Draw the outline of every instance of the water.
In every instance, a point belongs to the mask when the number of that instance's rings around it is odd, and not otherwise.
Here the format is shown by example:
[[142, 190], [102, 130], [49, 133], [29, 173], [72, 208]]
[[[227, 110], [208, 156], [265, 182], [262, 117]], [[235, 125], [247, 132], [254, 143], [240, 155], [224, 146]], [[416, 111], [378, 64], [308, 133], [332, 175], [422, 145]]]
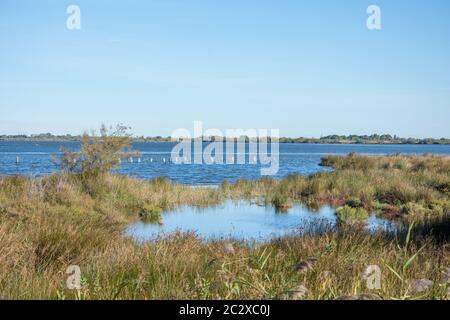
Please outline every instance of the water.
[[[246, 164], [242, 165], [179, 165], [167, 162], [163, 163], [163, 159], [169, 159], [171, 151], [175, 143], [134, 143], [133, 147], [142, 152], [141, 163], [134, 161], [133, 163], [123, 162], [117, 170], [117, 172], [143, 179], [150, 179], [160, 176], [166, 177], [175, 182], [190, 185], [216, 185], [222, 183], [225, 178], [232, 182], [240, 178], [257, 179], [261, 177], [259, 165]], [[406, 154], [421, 154], [426, 153], [450, 155], [450, 146], [446, 145], [333, 145], [311, 144], [280, 144], [280, 169], [274, 178], [281, 178], [291, 174], [299, 174], [306, 175], [329, 169], [319, 166], [321, 157], [331, 154], [347, 154], [351, 152], [374, 155], [379, 155], [399, 153]], [[58, 169], [51, 160], [51, 156], [60, 154], [61, 148], [79, 149], [79, 142], [40, 142], [18, 141], [0, 141], [0, 175], [13, 175], [40, 176], [50, 174]], [[16, 157], [21, 161], [16, 165]]]
[[[142, 242], [164, 234], [168, 234], [178, 231], [194, 231], [201, 237], [206, 239], [226, 237], [259, 240], [277, 237], [294, 232], [303, 232], [307, 226], [336, 225], [335, 211], [329, 207], [323, 207], [317, 213], [297, 204], [285, 214], [277, 214], [272, 207], [263, 207], [245, 202], [233, 202], [229, 201], [219, 206], [201, 209], [186, 206], [164, 214], [164, 223], [163, 227], [138, 222], [128, 228], [126, 233]], [[124, 162], [115, 170], [119, 173], [143, 179], [150, 179], [160, 176], [166, 177], [175, 182], [195, 186], [220, 184], [226, 179], [232, 182], [240, 178], [257, 179], [261, 177], [259, 165], [178, 165], [167, 161], [170, 157], [170, 152], [176, 143], [134, 143], [133, 147], [141, 152], [141, 162]], [[309, 175], [316, 172], [330, 169], [319, 166], [320, 160], [323, 156], [334, 154], [344, 155], [353, 152], [361, 154], [380, 155], [399, 153], [406, 154], [422, 154], [426, 153], [450, 155], [450, 146], [442, 145], [330, 145], [308, 144], [280, 144], [280, 168], [275, 178], [281, 178], [291, 174]], [[52, 156], [59, 156], [62, 148], [77, 150], [80, 144], [76, 142], [46, 142], [0, 141], [0, 175], [14, 175], [39, 176], [50, 174], [59, 169], [52, 161]], [[372, 230], [392, 227], [391, 223], [372, 216], [367, 220], [367, 227]], [[18, 156], [20, 163], [15, 163]]]
[[[313, 211], [301, 205], [296, 205], [286, 213], [276, 213], [272, 206], [262, 206], [244, 201], [235, 202], [230, 200], [220, 205], [207, 208], [197, 208], [189, 206], [185, 206], [163, 214], [163, 225], [151, 224], [140, 222], [134, 223], [127, 228], [126, 234], [140, 242], [151, 240], [159, 237], [166, 236], [178, 231], [183, 232], [193, 232], [203, 239], [209, 240], [214, 239], [228, 238], [246, 240], [264, 241], [274, 238], [294, 233], [300, 234], [306, 231], [311, 231], [322, 226], [331, 227], [336, 226], [336, 219], [335, 210], [329, 207], [323, 207], [317, 211]], [[371, 214], [366, 227], [370, 230], [394, 230], [393, 222], [378, 218]]]

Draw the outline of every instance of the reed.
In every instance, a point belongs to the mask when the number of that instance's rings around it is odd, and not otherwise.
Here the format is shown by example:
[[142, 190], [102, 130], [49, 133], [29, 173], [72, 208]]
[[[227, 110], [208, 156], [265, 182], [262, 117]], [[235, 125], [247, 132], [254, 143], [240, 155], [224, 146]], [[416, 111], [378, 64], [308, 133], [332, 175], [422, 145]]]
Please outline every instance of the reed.
[[[449, 284], [442, 282], [450, 265], [449, 236], [450, 215], [448, 187], [450, 180], [449, 158], [428, 156], [416, 157], [393, 156], [372, 158], [352, 155], [345, 157], [327, 157], [322, 164], [332, 166], [335, 170], [306, 177], [292, 176], [279, 181], [265, 179], [224, 184], [219, 189], [195, 188], [173, 184], [164, 179], [142, 181], [118, 175], [104, 174], [94, 179], [75, 173], [63, 172], [40, 178], [0, 177], [0, 296], [6, 299], [294, 299], [291, 289], [302, 285], [308, 289], [305, 299], [334, 299], [344, 296], [368, 293], [387, 299], [448, 299]], [[181, 205], [206, 206], [216, 204], [228, 198], [256, 199], [269, 205], [281, 206], [294, 200], [311, 205], [329, 204], [359, 211], [379, 210], [379, 214], [401, 216], [403, 226], [397, 234], [368, 233], [357, 224], [341, 224], [337, 230], [326, 226], [310, 226], [296, 234], [261, 244], [256, 244], [230, 239], [206, 242], [191, 234], [177, 234], [140, 245], [123, 235], [124, 226], [148, 212], [150, 216]], [[361, 276], [368, 265], [379, 265], [382, 274], [380, 290], [369, 290]], [[66, 288], [66, 268], [70, 265], [79, 265], [82, 273], [81, 289], [72, 291]], [[413, 291], [412, 284], [419, 279], [430, 279], [434, 284], [423, 292]], [[295, 267], [302, 261], [312, 265], [305, 270]]]

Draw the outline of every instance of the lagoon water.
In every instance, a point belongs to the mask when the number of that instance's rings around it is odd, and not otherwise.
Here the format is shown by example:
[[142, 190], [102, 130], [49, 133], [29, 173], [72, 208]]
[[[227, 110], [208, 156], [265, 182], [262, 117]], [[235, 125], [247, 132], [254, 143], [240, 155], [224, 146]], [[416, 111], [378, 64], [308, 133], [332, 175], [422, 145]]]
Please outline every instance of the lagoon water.
[[[247, 164], [239, 165], [174, 164], [167, 161], [170, 157], [170, 152], [176, 143], [134, 143], [133, 147], [142, 153], [141, 162], [123, 162], [117, 170], [117, 172], [143, 179], [150, 179], [160, 176], [166, 177], [175, 182], [190, 185], [218, 185], [226, 179], [232, 182], [240, 178], [257, 179], [261, 177], [260, 165]], [[280, 144], [279, 151], [279, 172], [273, 177], [281, 178], [291, 174], [298, 174], [307, 175], [330, 168], [319, 167], [321, 157], [331, 154], [347, 154], [351, 152], [373, 155], [379, 155], [399, 153], [406, 154], [422, 154], [426, 153], [450, 155], [450, 145], [334, 145], [312, 144]], [[78, 149], [80, 144], [76, 142], [41, 142], [19, 141], [0, 141], [0, 175], [15, 175], [38, 176], [50, 174], [58, 169], [52, 162], [52, 156], [59, 156], [61, 148]], [[15, 163], [18, 156], [20, 163]], [[247, 158], [255, 156], [246, 154]]]
[[[163, 214], [163, 225], [138, 222], [131, 225], [126, 229], [126, 234], [140, 242], [151, 240], [178, 232], [193, 232], [201, 238], [206, 240], [228, 238], [260, 242], [291, 234], [313, 233], [318, 231], [336, 226], [336, 219], [335, 210], [329, 207], [323, 207], [317, 211], [313, 211], [304, 206], [297, 204], [285, 213], [277, 213], [272, 206], [264, 206], [244, 201], [233, 201], [229, 200], [222, 204], [206, 208], [197, 208], [189, 206], [184, 206], [172, 211]], [[372, 214], [365, 224], [370, 231], [383, 230], [394, 231], [394, 223], [378, 218]]]
[[[315, 212], [297, 204], [286, 213], [278, 213], [270, 206], [264, 207], [253, 203], [228, 201], [221, 205], [202, 209], [185, 206], [163, 214], [163, 226], [148, 224], [137, 222], [127, 228], [126, 233], [139, 241], [146, 241], [159, 236], [171, 234], [176, 231], [194, 232], [203, 239], [230, 238], [261, 241], [297, 232], [301, 233], [324, 225], [336, 227], [336, 215], [332, 208], [324, 207]], [[211, 186], [220, 184], [226, 179], [231, 182], [241, 178], [256, 179], [261, 177], [259, 164], [228, 165], [216, 164], [211, 165], [183, 164], [170, 163], [168, 160], [175, 143], [134, 143], [133, 147], [141, 152], [140, 162], [136, 159], [132, 163], [124, 161], [116, 170], [118, 173], [132, 176], [142, 179], [150, 179], [161, 176], [182, 184], [197, 186]], [[332, 154], [344, 155], [352, 152], [369, 155], [402, 154], [422, 154], [426, 153], [450, 155], [450, 146], [444, 145], [332, 145], [310, 144], [279, 144], [279, 170], [274, 178], [281, 178], [291, 174], [308, 175], [317, 172], [331, 169], [319, 166], [321, 157]], [[59, 169], [52, 161], [52, 156], [59, 156], [62, 148], [77, 150], [80, 144], [76, 142], [40, 142], [18, 141], [0, 141], [0, 175], [13, 175], [40, 176], [50, 174]], [[367, 222], [367, 226], [370, 230], [387, 229], [395, 229], [393, 223], [379, 219], [372, 215]], [[247, 152], [247, 159], [255, 157]]]

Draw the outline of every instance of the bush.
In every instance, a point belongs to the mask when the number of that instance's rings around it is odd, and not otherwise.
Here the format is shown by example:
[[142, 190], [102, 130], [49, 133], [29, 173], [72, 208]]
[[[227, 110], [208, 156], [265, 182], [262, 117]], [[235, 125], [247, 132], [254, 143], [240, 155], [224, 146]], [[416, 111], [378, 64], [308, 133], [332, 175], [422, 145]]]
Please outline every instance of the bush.
[[272, 201], [271, 202], [277, 212], [285, 212], [290, 208], [292, 207], [292, 200], [285, 195], [281, 194], [276, 194], [272, 199]]
[[350, 222], [361, 221], [366, 220], [369, 216], [368, 212], [365, 209], [361, 208], [353, 208], [347, 205], [346, 206], [338, 208], [336, 211], [337, 216], [340, 221], [345, 222]]
[[160, 207], [148, 205], [144, 205], [142, 209], [139, 214], [140, 217], [143, 222], [148, 223], [156, 223], [161, 221], [162, 215], [163, 210]]
[[126, 130], [130, 129], [122, 125], [118, 125], [113, 132], [112, 128], [108, 129], [103, 125], [100, 129], [100, 136], [84, 134], [81, 139], [81, 146], [80, 151], [76, 152], [69, 150], [63, 150], [62, 157], [54, 161], [59, 165], [63, 171], [73, 173], [80, 173], [85, 178], [96, 178], [107, 173], [120, 163], [120, 159], [131, 154], [138, 154], [130, 148], [131, 136]]

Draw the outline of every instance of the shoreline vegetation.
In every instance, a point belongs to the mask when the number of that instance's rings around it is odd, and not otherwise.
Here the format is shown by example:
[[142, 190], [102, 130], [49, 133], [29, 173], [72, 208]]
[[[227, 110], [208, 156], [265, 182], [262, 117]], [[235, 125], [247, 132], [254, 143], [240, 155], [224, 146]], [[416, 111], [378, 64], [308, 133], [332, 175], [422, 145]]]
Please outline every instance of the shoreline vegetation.
[[[450, 138], [403, 138], [395, 135], [383, 134], [374, 134], [370, 135], [332, 135], [316, 138], [298, 137], [300, 138], [281, 137], [278, 143], [307, 144], [389, 144], [411, 144], [434, 145], [450, 145]], [[50, 133], [43, 133], [43, 134], [21, 135], [0, 135], [0, 141], [23, 141], [64, 142], [68, 141], [77, 142], [82, 141], [83, 135], [54, 135]], [[175, 142], [171, 137], [154, 136], [156, 137], [142, 137], [131, 137], [131, 142]], [[202, 142], [225, 141], [224, 137], [202, 137]], [[244, 136], [240, 140], [248, 142], [255, 139]], [[270, 136], [267, 141], [271, 141]], [[189, 141], [187, 138], [183, 140]]]
[[[438, 156], [394, 156], [371, 157], [352, 154], [345, 156], [329, 156], [322, 159], [322, 165], [332, 167], [333, 171], [317, 173], [311, 176], [292, 176], [279, 180], [265, 178], [255, 181], [223, 182], [218, 189], [189, 187], [175, 184], [161, 178], [145, 181], [109, 173], [110, 169], [119, 162], [118, 154], [132, 139], [119, 128], [116, 135], [103, 130], [99, 138], [84, 137], [80, 152], [66, 152], [59, 161], [61, 171], [45, 177], [29, 178], [19, 176], [0, 177], [0, 296], [5, 299], [435, 299], [444, 300], [450, 298], [450, 158]], [[306, 228], [302, 235], [291, 235], [260, 244], [228, 239], [205, 241], [192, 234], [176, 234], [141, 244], [124, 236], [123, 231], [130, 222], [138, 220], [164, 223], [163, 211], [183, 205], [203, 207], [219, 204], [227, 199], [245, 199], [273, 206], [284, 212], [296, 201], [314, 208], [326, 204], [334, 207], [341, 222], [336, 228], [314, 225]], [[400, 226], [397, 233], [378, 232], [369, 234], [362, 226], [368, 211], [397, 220]], [[379, 289], [369, 290], [362, 275], [369, 265], [378, 265], [381, 272], [381, 285]], [[77, 290], [67, 290], [65, 270], [71, 265], [78, 265], [81, 271], [81, 287]]]

